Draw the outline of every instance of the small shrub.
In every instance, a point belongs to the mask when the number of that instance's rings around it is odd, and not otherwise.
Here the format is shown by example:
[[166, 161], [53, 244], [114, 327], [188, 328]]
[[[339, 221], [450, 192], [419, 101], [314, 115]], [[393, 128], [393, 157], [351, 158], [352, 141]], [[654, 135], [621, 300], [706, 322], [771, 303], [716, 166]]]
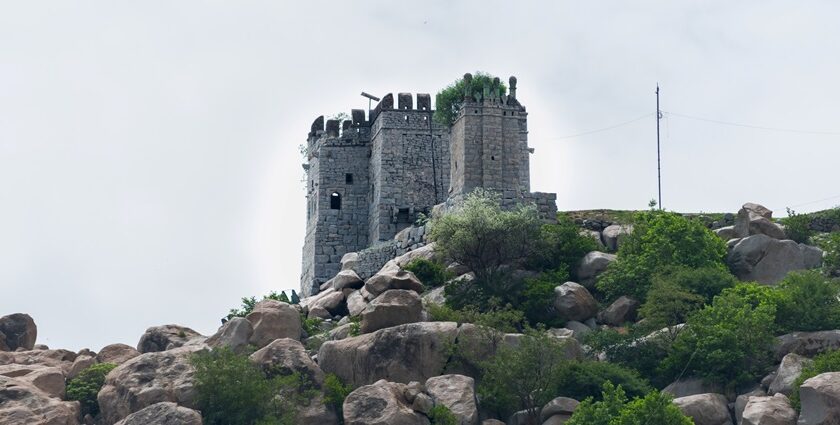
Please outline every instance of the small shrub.
[[68, 381], [66, 388], [66, 399], [80, 402], [82, 416], [89, 414], [95, 417], [99, 412], [99, 408], [97, 396], [103, 385], [107, 374], [118, 365], [111, 363], [101, 363], [92, 365], [82, 371], [74, 378]]
[[407, 264], [404, 269], [411, 272], [428, 288], [432, 288], [441, 286], [454, 277], [451, 272], [446, 270], [446, 266], [438, 262], [428, 260], [421, 258], [417, 258]]
[[591, 238], [581, 234], [580, 228], [566, 215], [558, 214], [558, 224], [546, 224], [541, 227], [534, 253], [529, 260], [529, 265], [532, 269], [545, 271], [561, 269], [576, 270], [580, 261], [588, 252], [598, 250], [598, 244]]
[[352, 316], [350, 319], [350, 328], [349, 335], [352, 336], [359, 336], [361, 333], [361, 316], [356, 315], [358, 316]]
[[659, 329], [684, 323], [689, 314], [701, 308], [705, 301], [704, 297], [691, 292], [670, 280], [657, 276], [648, 292], [645, 303], [639, 309], [640, 316], [646, 320], [647, 325], [655, 329]]
[[[465, 81], [460, 78], [445, 88], [438, 92], [436, 96], [435, 109], [433, 119], [440, 124], [448, 126], [452, 125], [462, 105], [465, 94]], [[485, 84], [495, 90], [500, 89], [503, 95], [506, 90], [505, 84], [501, 81], [497, 86], [493, 82], [495, 77], [489, 74], [478, 71], [472, 75], [472, 80], [468, 92], [471, 96], [477, 94], [482, 95]]]
[[269, 377], [244, 355], [238, 355], [228, 348], [222, 348], [207, 352], [200, 352], [193, 355], [191, 361], [195, 369], [196, 405], [201, 412], [206, 425], [251, 425], [256, 423], [278, 425], [291, 425], [295, 423], [297, 406], [304, 404], [312, 394], [309, 384], [297, 374], [285, 375], [279, 374]]
[[324, 402], [327, 406], [331, 406], [338, 414], [339, 418], [343, 417], [343, 404], [345, 399], [354, 389], [349, 385], [344, 384], [337, 375], [330, 373], [325, 376], [323, 388], [324, 396]]
[[452, 412], [449, 408], [441, 404], [439, 404], [434, 406], [431, 410], [428, 415], [431, 425], [458, 425], [458, 419]]
[[833, 372], [840, 372], [840, 350], [836, 350], [820, 354], [814, 357], [811, 365], [804, 367], [800, 376], [795, 381], [793, 385], [793, 391], [791, 395], [791, 403], [797, 410], [801, 409], [799, 389], [802, 384], [807, 380], [822, 373]]
[[602, 401], [596, 401], [592, 398], [586, 399], [579, 405], [570, 419], [565, 424], [570, 425], [692, 425], [693, 421], [681, 412], [668, 395], [654, 390], [641, 398], [637, 398], [629, 402], [625, 393], [621, 386], [615, 386], [609, 382], [603, 384]]
[[[228, 314], [223, 321], [223, 322], [231, 319], [235, 317], [244, 317], [251, 313], [258, 302], [257, 298], [252, 296], [253, 297], [243, 297], [241, 300], [242, 306], [237, 309], [230, 309]], [[282, 291], [279, 295], [277, 292], [272, 291], [272, 292], [262, 297], [262, 300], [274, 300], [287, 302], [287, 300], [282, 300], [285, 295]]]
[[553, 271], [541, 273], [538, 277], [530, 279], [525, 279], [518, 306], [522, 310], [530, 325], [535, 327], [539, 324], [543, 324], [547, 327], [561, 327], [564, 321], [557, 313], [553, 303], [555, 297], [554, 292], [555, 288], [560, 285], [569, 280], [569, 275], [565, 268], [565, 265], [561, 265], [561, 267]]
[[316, 317], [310, 318], [302, 312], [301, 314], [301, 322], [302, 328], [308, 336], [313, 336], [318, 334], [322, 332], [321, 327], [322, 322], [323, 324], [323, 319]]
[[831, 233], [821, 240], [819, 245], [825, 252], [823, 259], [823, 270], [824, 274], [830, 277], [840, 277], [840, 232], [834, 232], [836, 233]]
[[687, 320], [685, 329], [679, 333], [663, 366], [670, 376], [675, 378], [684, 374], [699, 377], [734, 388], [740, 384], [753, 381], [763, 375], [771, 362], [771, 348], [774, 338], [776, 306], [774, 289], [756, 284], [741, 284], [726, 290], [714, 299], [713, 303], [694, 313]]
[[679, 214], [661, 211], [648, 211], [636, 214], [633, 232], [625, 238], [619, 248], [618, 259], [609, 265], [608, 269], [598, 277], [597, 287], [609, 299], [614, 299], [622, 295], [628, 295], [641, 301], [645, 299], [654, 274], [669, 266], [683, 266], [689, 268], [715, 267], [724, 269], [723, 261], [726, 250], [726, 244], [698, 220], [691, 220]]
[[466, 323], [470, 323], [496, 330], [505, 333], [510, 333], [521, 332], [526, 328], [525, 323], [525, 318], [522, 312], [514, 309], [509, 305], [502, 308], [482, 312], [472, 307], [468, 307], [464, 309], [456, 309], [443, 305], [429, 304], [426, 307], [432, 321], [441, 321], [456, 322], [460, 324]]
[[590, 397], [600, 398], [604, 382], [609, 382], [621, 386], [629, 397], [643, 396], [652, 389], [649, 384], [634, 371], [613, 363], [587, 360], [581, 361], [568, 361], [565, 366], [559, 373], [556, 379], [556, 394], [580, 400]]
[[737, 278], [729, 272], [726, 268], [717, 266], [694, 268], [676, 266], [667, 268], [655, 276], [654, 281], [657, 279], [670, 282], [679, 287], [687, 290], [702, 297], [704, 303], [711, 303], [714, 297], [719, 294], [725, 289], [736, 286], [739, 282]]
[[785, 232], [788, 237], [789, 238], [799, 243], [807, 243], [810, 239], [814, 232], [810, 229], [810, 225], [812, 217], [806, 214], [797, 214], [794, 210], [787, 208], [788, 217], [782, 220], [782, 221], [785, 226]]
[[661, 337], [654, 337], [648, 338], [649, 327], [636, 325], [622, 332], [612, 329], [597, 330], [584, 336], [583, 343], [594, 353], [604, 353], [609, 362], [634, 370], [657, 387], [663, 387], [671, 381], [660, 372], [660, 365], [669, 353], [673, 338], [672, 334], [665, 334]]
[[810, 331], [827, 330], [840, 328], [840, 301], [838, 297], [840, 293], [840, 279], [829, 278], [815, 271], [802, 271], [788, 274], [776, 288], [780, 292], [777, 310], [776, 322], [779, 326], [780, 332], [799, 331]]

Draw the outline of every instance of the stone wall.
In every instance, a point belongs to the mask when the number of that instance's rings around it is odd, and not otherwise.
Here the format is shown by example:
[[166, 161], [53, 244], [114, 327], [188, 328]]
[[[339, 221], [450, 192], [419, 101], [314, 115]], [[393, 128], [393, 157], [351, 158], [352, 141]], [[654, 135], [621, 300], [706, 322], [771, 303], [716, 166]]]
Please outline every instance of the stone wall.
[[428, 226], [424, 225], [422, 226], [411, 226], [400, 231], [392, 240], [380, 242], [373, 246], [357, 252], [358, 258], [353, 269], [364, 281], [378, 272], [389, 260], [425, 245]]

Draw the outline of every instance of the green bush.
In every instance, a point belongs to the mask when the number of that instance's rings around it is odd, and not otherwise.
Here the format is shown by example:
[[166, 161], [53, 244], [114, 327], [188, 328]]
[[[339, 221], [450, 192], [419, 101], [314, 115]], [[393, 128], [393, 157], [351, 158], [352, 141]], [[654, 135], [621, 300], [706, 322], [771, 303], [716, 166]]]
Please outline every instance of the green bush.
[[613, 363], [588, 360], [568, 361], [558, 375], [556, 382], [555, 394], [561, 395], [579, 400], [582, 400], [589, 397], [600, 398], [603, 384], [609, 382], [621, 386], [629, 397], [642, 396], [651, 391], [651, 387], [637, 372]]
[[613, 329], [596, 330], [584, 336], [582, 343], [588, 346], [592, 353], [604, 353], [610, 363], [617, 364], [636, 371], [640, 376], [649, 381], [657, 387], [661, 387], [668, 384], [670, 380], [660, 372], [661, 362], [666, 358], [673, 340], [672, 335], [668, 334], [658, 338], [645, 338], [649, 333], [649, 327], [637, 325], [620, 331]]
[[840, 233], [830, 233], [818, 243], [825, 253], [823, 259], [823, 271], [827, 276], [834, 277], [840, 277]]
[[324, 403], [328, 406], [332, 407], [338, 414], [339, 418], [343, 418], [343, 404], [345, 399], [353, 390], [352, 386], [344, 384], [337, 375], [330, 373], [325, 376], [323, 387], [324, 397]]
[[723, 384], [731, 389], [742, 383], [752, 382], [763, 375], [771, 364], [771, 348], [774, 338], [776, 307], [776, 295], [773, 289], [755, 284], [741, 284], [723, 291], [714, 301], [688, 318], [685, 329], [680, 332], [671, 348], [671, 352], [663, 363], [663, 367], [671, 377], [675, 378], [684, 374], [705, 378], [709, 381]]
[[322, 332], [321, 325], [323, 323], [323, 319], [316, 317], [309, 318], [306, 314], [302, 313], [300, 314], [301, 320], [301, 326], [305, 333], [309, 336], [313, 336], [318, 334]]
[[532, 253], [541, 228], [541, 221], [533, 205], [521, 206], [511, 211], [504, 211], [500, 208], [498, 194], [482, 190], [476, 190], [468, 195], [460, 208], [450, 213], [432, 218], [430, 238], [436, 242], [441, 255], [467, 267], [476, 274], [475, 281], [448, 284], [445, 291], [448, 304], [456, 308], [472, 305], [482, 308], [489, 306], [500, 306], [515, 300], [516, 288], [519, 282], [507, 276], [507, 270], [522, 264]]
[[408, 263], [403, 269], [412, 272], [424, 285], [427, 289], [441, 286], [454, 277], [452, 273], [446, 270], [446, 266], [438, 262], [428, 260], [421, 258], [417, 258]]
[[547, 271], [561, 269], [576, 270], [580, 261], [588, 252], [598, 250], [598, 244], [590, 237], [581, 234], [580, 228], [566, 215], [558, 214], [558, 224], [546, 224], [541, 227], [539, 237], [534, 253], [529, 260], [529, 266], [535, 270]]
[[222, 348], [211, 351], [199, 352], [191, 356], [191, 362], [195, 368], [194, 383], [196, 394], [196, 402], [206, 425], [252, 425], [256, 423], [279, 425], [291, 425], [295, 423], [297, 406], [304, 404], [312, 397], [312, 390], [299, 374], [267, 376], [244, 355], [238, 355], [228, 348]]
[[431, 425], [458, 425], [459, 423], [457, 418], [452, 412], [449, 408], [442, 404], [438, 404], [433, 407], [430, 411], [428, 415]]
[[554, 292], [555, 288], [560, 285], [569, 280], [569, 275], [565, 268], [562, 264], [559, 268], [549, 272], [544, 272], [535, 278], [525, 279], [517, 305], [520, 310], [522, 310], [530, 325], [535, 327], [540, 324], [550, 327], [562, 327], [564, 321], [557, 313], [553, 303], [555, 297]]
[[[433, 119], [440, 124], [448, 126], [452, 125], [463, 103], [465, 91], [465, 81], [460, 78], [436, 94], [436, 109], [434, 113]], [[477, 96], [483, 96], [483, 90], [485, 85], [490, 87], [494, 90], [501, 90], [501, 94], [506, 93], [506, 87], [504, 83], [500, 81], [498, 85], [494, 85], [493, 81], [495, 77], [486, 73], [479, 71], [473, 74], [469, 92], [473, 97]]]
[[840, 372], [840, 350], [836, 350], [820, 354], [814, 357], [811, 365], [804, 367], [801, 374], [795, 381], [793, 385], [793, 391], [791, 395], [791, 404], [799, 411], [801, 407], [799, 389], [802, 384], [807, 380], [822, 373], [833, 372]]
[[469, 307], [462, 309], [454, 309], [444, 305], [428, 304], [426, 308], [431, 321], [437, 321], [456, 322], [460, 324], [466, 323], [470, 323], [496, 330], [505, 333], [514, 333], [524, 331], [526, 322], [523, 313], [508, 306], [488, 311], [480, 311], [473, 307]]
[[641, 398], [637, 398], [629, 402], [625, 393], [621, 386], [615, 386], [609, 382], [603, 384], [602, 401], [596, 401], [592, 398], [586, 399], [579, 405], [566, 425], [692, 425], [693, 421], [682, 413], [667, 394], [653, 391]]
[[99, 412], [99, 408], [97, 396], [104, 383], [106, 375], [118, 365], [111, 363], [102, 363], [92, 365], [82, 371], [74, 378], [68, 381], [66, 387], [66, 400], [79, 401], [81, 406], [81, 416], [89, 414], [95, 417]]
[[776, 321], [780, 332], [829, 330], [840, 328], [840, 301], [838, 297], [840, 293], [840, 279], [829, 278], [815, 271], [802, 271], [788, 274], [777, 287], [780, 296], [777, 302], [777, 312]]
[[698, 220], [692, 220], [675, 213], [660, 211], [639, 212], [635, 218], [633, 232], [625, 238], [619, 248], [618, 257], [598, 279], [597, 286], [609, 300], [626, 294], [643, 302], [651, 283], [652, 275], [668, 266], [682, 266], [690, 268], [715, 267], [724, 268], [723, 260], [726, 253], [726, 244]]
[[[256, 297], [243, 297], [241, 300], [242, 306], [237, 309], [230, 309], [228, 315], [223, 320], [223, 322], [231, 319], [235, 317], [244, 317], [251, 313], [256, 304], [259, 302]], [[264, 300], [274, 300], [288, 302], [288, 298], [284, 292], [278, 293], [273, 291], [268, 294], [263, 296], [261, 301]]]
[[639, 309], [640, 316], [645, 319], [647, 325], [654, 329], [659, 329], [684, 323], [689, 314], [701, 308], [705, 301], [703, 297], [692, 292], [672, 281], [657, 275], [653, 280], [653, 284], [649, 290], [645, 302]]
[[814, 233], [810, 228], [812, 217], [807, 214], [798, 214], [789, 208], [787, 208], [788, 217], [781, 220], [785, 227], [785, 232], [788, 238], [799, 243], [807, 243], [813, 235]]
[[737, 278], [729, 272], [726, 268], [717, 266], [694, 268], [676, 266], [674, 267], [669, 267], [658, 273], [656, 277], [662, 280], [668, 281], [697, 295], [703, 297], [704, 303], [711, 303], [714, 297], [720, 293], [725, 289], [736, 286], [739, 282]]

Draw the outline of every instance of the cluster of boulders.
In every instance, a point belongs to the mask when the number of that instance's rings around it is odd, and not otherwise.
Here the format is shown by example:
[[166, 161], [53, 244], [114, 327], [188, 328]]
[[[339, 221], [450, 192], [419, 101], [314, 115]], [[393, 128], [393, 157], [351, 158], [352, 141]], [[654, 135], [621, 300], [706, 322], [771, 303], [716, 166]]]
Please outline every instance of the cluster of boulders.
[[821, 266], [823, 253], [819, 248], [794, 241], [787, 238], [784, 227], [772, 220], [772, 211], [758, 204], [746, 203], [739, 211], [734, 225], [720, 228], [715, 231], [721, 238], [726, 239], [729, 250], [727, 261], [733, 273], [742, 281], [753, 281], [765, 284], [774, 284], [779, 282], [791, 271], [815, 268]]

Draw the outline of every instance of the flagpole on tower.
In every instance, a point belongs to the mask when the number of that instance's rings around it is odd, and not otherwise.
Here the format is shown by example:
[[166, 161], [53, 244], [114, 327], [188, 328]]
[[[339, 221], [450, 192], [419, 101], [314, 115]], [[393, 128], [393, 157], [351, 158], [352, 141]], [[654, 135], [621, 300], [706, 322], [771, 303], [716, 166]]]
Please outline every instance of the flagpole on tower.
[[661, 167], [660, 144], [660, 121], [662, 118], [662, 114], [660, 109], [659, 94], [659, 86], [657, 82], [656, 89], [656, 124], [657, 146], [657, 170], [658, 192], [658, 204], [660, 211], [662, 208], [662, 202], [661, 179]]

